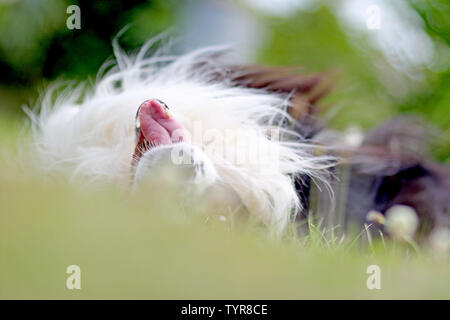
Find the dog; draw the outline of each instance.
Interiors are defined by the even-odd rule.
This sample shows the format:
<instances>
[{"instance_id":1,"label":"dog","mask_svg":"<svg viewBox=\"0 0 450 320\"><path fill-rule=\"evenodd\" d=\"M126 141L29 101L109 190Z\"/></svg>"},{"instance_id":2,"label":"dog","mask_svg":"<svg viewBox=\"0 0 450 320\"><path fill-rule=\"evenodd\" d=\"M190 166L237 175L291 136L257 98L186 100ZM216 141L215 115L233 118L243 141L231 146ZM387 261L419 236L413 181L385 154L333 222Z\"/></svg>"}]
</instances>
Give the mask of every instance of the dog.
<instances>
[{"instance_id":1,"label":"dog","mask_svg":"<svg viewBox=\"0 0 450 320\"><path fill-rule=\"evenodd\" d=\"M346 212L345 225L350 221L367 222L365 216L371 209L384 213L395 204L402 203L414 206L423 222L429 218L433 224L449 227L449 174L447 168L401 151L391 150L392 141L403 141L399 132L386 133L385 127L368 134L360 147L351 149L338 145L329 145L320 138L326 130L326 123L319 118L320 107L317 102L332 88L324 74L308 76L299 75L292 69L230 64L226 49L221 47L203 48L177 57L148 54L153 41L145 45L134 55L125 54L115 40L114 44L115 64L108 63L101 70L94 87L86 91L81 85L60 90L56 87L50 88L39 103L38 111L29 113L33 120L34 147L38 161L45 170L62 173L72 178L81 177L86 181L109 183L131 192L138 190L147 183L156 183L167 175L171 176L174 183L203 197L208 197L218 188L232 195L234 205L243 206L250 215L281 232L292 222L308 216L310 209L310 195L314 185L318 186L320 197L324 203L333 203L333 188L341 184L333 177L343 158L350 167L351 176L347 184ZM434 195L432 208L425 196L420 200L416 198L417 192ZM177 174L165 174L167 166ZM399 123L390 123L387 127L394 127Z\"/></svg>"}]
</instances>

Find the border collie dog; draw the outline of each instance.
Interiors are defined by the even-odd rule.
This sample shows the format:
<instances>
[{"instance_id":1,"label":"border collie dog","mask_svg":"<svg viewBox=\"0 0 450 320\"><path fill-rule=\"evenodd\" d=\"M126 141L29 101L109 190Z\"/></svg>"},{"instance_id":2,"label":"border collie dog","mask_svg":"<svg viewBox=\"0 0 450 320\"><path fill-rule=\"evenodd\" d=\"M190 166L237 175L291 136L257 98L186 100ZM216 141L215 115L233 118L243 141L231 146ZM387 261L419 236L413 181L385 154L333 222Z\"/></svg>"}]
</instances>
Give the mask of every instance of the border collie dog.
<instances>
[{"instance_id":1,"label":"border collie dog","mask_svg":"<svg viewBox=\"0 0 450 320\"><path fill-rule=\"evenodd\" d=\"M323 75L304 76L296 74L294 69L236 65L228 62L226 51L220 48L206 48L176 57L147 54L153 42L148 42L137 54L127 55L114 42L115 63L106 65L101 69L94 87L87 90L81 86L65 90L49 89L40 102L39 112L32 113L35 144L39 161L46 170L59 172L72 178L81 176L85 181L112 183L130 191L137 190L147 183L158 183L158 179L170 177L185 190L207 198L217 188L233 195L246 210L265 224L272 226L281 231L297 216L308 215L311 188L315 184L323 187L317 192L330 203L334 188L341 182L332 178L339 166L337 159L345 158L350 165L350 178L347 184L346 214L363 222L368 211L375 209L383 213L390 207L398 203L414 206L421 217L432 217L433 222L448 223L448 202L448 198L434 201L441 209L427 208L424 201L417 204L407 202L412 199L411 192L437 192L436 196L450 190L447 169L401 152L389 149L391 139L403 139L399 133L383 131L368 135L360 147L351 149L332 145L318 138L325 124L317 118L317 101L330 89ZM436 217L438 210L446 219ZM397 122L388 127L399 127ZM437 171L447 172L438 175Z\"/></svg>"}]
</instances>

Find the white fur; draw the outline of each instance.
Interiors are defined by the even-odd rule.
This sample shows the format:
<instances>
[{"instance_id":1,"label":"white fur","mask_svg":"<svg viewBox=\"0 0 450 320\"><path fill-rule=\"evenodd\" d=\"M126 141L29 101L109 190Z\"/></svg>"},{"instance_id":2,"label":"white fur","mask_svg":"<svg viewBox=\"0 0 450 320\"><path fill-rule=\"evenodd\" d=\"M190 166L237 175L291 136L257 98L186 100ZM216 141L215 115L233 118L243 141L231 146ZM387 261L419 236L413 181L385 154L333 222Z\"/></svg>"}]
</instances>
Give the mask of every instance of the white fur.
<instances>
[{"instance_id":1,"label":"white fur","mask_svg":"<svg viewBox=\"0 0 450 320\"><path fill-rule=\"evenodd\" d=\"M229 81L216 82L211 81L215 74L224 70L220 61L212 57L220 53L222 49L212 48L202 49L180 57L146 56L150 43L135 55L126 55L115 45L116 65L97 81L93 89L85 95L82 87L71 88L58 94L55 88L49 89L41 102L39 114L33 114L35 139L39 158L45 169L66 173L73 177L83 177L93 181L105 181L129 187L131 168L131 159L135 146L134 120L137 109L144 100L155 98L164 101L178 120L189 131L193 130L193 124L199 120L205 131L210 130L234 132L234 136L220 137L209 142L208 146L200 139L193 139L192 144L201 149L212 159L222 182L234 189L250 211L268 224L274 224L280 229L284 228L291 218L301 207L290 175L298 173L320 178L323 170L330 165L330 158L310 155L311 145L298 142L296 134L284 128L280 142L268 140L264 130L276 126L282 118L292 121L286 111L288 97L259 90L233 86ZM236 162L235 157L257 143L277 155L278 165L267 166L273 159L265 158L266 153L260 154L256 161ZM234 140L245 137L237 148Z\"/></svg>"}]
</instances>

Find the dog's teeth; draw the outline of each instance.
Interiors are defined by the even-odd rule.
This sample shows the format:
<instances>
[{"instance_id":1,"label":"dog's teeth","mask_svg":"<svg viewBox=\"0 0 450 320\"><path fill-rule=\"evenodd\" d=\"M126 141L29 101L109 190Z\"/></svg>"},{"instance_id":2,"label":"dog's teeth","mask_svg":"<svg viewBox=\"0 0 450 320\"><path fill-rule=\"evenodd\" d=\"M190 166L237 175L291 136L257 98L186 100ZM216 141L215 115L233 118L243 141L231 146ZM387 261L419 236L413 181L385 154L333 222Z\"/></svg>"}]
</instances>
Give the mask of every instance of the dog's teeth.
<instances>
[{"instance_id":1,"label":"dog's teeth","mask_svg":"<svg viewBox=\"0 0 450 320\"><path fill-rule=\"evenodd\" d=\"M136 129L140 129L141 127L139 116L136 120L135 127L136 125Z\"/></svg>"}]
</instances>

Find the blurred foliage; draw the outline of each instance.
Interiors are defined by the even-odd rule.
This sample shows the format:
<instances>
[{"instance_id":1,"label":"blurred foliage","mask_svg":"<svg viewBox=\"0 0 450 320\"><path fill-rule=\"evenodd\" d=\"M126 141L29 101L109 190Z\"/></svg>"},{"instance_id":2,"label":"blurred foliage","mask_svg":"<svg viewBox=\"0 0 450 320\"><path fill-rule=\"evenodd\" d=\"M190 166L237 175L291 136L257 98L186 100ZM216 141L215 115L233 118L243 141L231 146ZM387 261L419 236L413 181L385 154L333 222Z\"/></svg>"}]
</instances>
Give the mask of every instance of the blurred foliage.
<instances>
[{"instance_id":1,"label":"blurred foliage","mask_svg":"<svg viewBox=\"0 0 450 320\"><path fill-rule=\"evenodd\" d=\"M439 38L444 41L448 44L450 44L450 3L446 0L409 0L411 4L419 14L422 18L425 23L426 28L429 34L435 37Z\"/></svg>"},{"instance_id":2,"label":"blurred foliage","mask_svg":"<svg viewBox=\"0 0 450 320\"><path fill-rule=\"evenodd\" d=\"M450 3L446 0L410 0L413 6L422 18L425 23L425 27L428 33L435 42L436 55L435 59L438 64L443 60L444 68L439 68L430 78L430 85L428 89L417 93L399 105L399 112L417 112L424 115L443 130L442 137L443 143L437 145L435 154L441 159L450 163L450 72L449 68L450 62Z\"/></svg>"},{"instance_id":3,"label":"blurred foliage","mask_svg":"<svg viewBox=\"0 0 450 320\"><path fill-rule=\"evenodd\" d=\"M165 30L172 24L173 12L171 5L174 1L160 0L130 0L126 1L118 0L83 0L73 1L51 0L22 0L0 5L0 70L3 71L0 82L13 83L33 82L38 80L42 77L52 79L62 74L71 79L84 79L90 75L95 75L101 65L112 56L111 40L124 26L129 26L130 30L121 40L121 44L127 49L133 48L141 44L150 37ZM81 30L69 30L66 26L66 19L70 16L65 10L69 4L79 5L81 13Z\"/></svg>"},{"instance_id":4,"label":"blurred foliage","mask_svg":"<svg viewBox=\"0 0 450 320\"><path fill-rule=\"evenodd\" d=\"M449 3L445 1L411 1L413 6L424 19L427 31L434 41L436 51L433 61L441 67L422 70L426 80L423 84L414 86L407 96L400 98L392 96L376 70L376 66L381 64L392 69L381 53L370 45L368 39L363 36L349 36L345 31L328 5L320 5L312 11L299 11L288 17L264 17L270 32L270 37L261 51L259 57L260 62L278 65L302 65L307 73L328 71L336 80L334 89L322 103L333 106L330 113L332 117L330 123L332 127L341 129L349 125L356 124L370 129L388 118L404 112L421 114L441 129L441 134L437 137L433 152L436 157L444 161L450 161L450 82L449 57L450 51L448 46L450 18Z\"/></svg>"},{"instance_id":5,"label":"blurred foliage","mask_svg":"<svg viewBox=\"0 0 450 320\"><path fill-rule=\"evenodd\" d=\"M334 74L337 86L329 96L326 103L340 108L333 120L333 124L338 127L344 127L351 121L357 120L359 125L370 128L392 114L392 104L380 94L382 88L376 75L373 60L379 59L375 52L354 47L349 38L342 29L335 16L328 7L323 6L315 11L300 11L288 18L266 18L272 35L260 54L260 62L278 65L299 65L304 67L306 73L323 72Z\"/></svg>"},{"instance_id":6,"label":"blurred foliage","mask_svg":"<svg viewBox=\"0 0 450 320\"><path fill-rule=\"evenodd\" d=\"M4 4L0 4L0 69L2 82L9 81L26 80L42 76L41 70L47 54L47 50L53 38L57 32L65 27L65 14L67 5L66 1L54 0L38 1L29 0L25 1L14 1Z\"/></svg>"}]
</instances>

